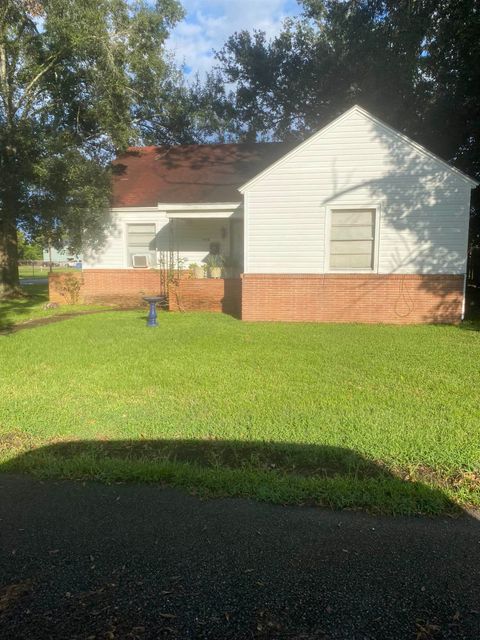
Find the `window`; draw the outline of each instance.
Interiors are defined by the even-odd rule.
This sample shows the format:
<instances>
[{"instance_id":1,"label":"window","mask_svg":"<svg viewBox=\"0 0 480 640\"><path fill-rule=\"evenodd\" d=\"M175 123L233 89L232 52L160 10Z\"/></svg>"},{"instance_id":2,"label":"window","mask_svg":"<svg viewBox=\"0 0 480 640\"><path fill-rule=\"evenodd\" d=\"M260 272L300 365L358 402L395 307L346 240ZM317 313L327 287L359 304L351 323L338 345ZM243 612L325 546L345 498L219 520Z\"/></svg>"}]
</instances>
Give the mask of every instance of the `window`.
<instances>
[{"instance_id":1,"label":"window","mask_svg":"<svg viewBox=\"0 0 480 640\"><path fill-rule=\"evenodd\" d=\"M155 224L127 224L127 244L128 266L133 266L133 256L138 255L147 256L148 260L148 266L155 266L156 262L156 251L155 244L156 228Z\"/></svg>"},{"instance_id":2,"label":"window","mask_svg":"<svg viewBox=\"0 0 480 640\"><path fill-rule=\"evenodd\" d=\"M353 270L374 270L375 218L376 213L375 209L355 209L349 210L341 209L331 209L330 246L330 262L329 267L330 271Z\"/></svg>"}]
</instances>

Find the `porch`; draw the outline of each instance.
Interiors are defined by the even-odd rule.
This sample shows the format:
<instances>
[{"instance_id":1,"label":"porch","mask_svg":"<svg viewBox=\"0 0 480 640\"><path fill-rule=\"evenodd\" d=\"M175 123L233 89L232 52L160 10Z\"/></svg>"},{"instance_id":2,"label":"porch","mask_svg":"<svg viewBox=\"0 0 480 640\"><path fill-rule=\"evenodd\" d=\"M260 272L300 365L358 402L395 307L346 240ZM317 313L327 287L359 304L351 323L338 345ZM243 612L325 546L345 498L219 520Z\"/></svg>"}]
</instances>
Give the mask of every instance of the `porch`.
<instances>
[{"instance_id":1,"label":"porch","mask_svg":"<svg viewBox=\"0 0 480 640\"><path fill-rule=\"evenodd\" d=\"M49 275L49 301L58 304L104 304L126 308L136 308L144 305L143 297L157 295L161 293L167 295L169 311L200 311L223 312L239 317L241 313L242 281L240 277L230 278L194 278L189 270L184 270L178 278L174 278L165 284L160 269L90 269L68 273L53 273Z\"/></svg>"},{"instance_id":2,"label":"porch","mask_svg":"<svg viewBox=\"0 0 480 640\"><path fill-rule=\"evenodd\" d=\"M50 301L62 304L68 303L70 297L68 280L77 277L77 286L72 281L69 285L78 288L78 301L84 303L104 303L126 307L134 307L143 304L142 297L152 295L166 295L171 310L196 310L221 311L239 315L241 306L241 283L240 276L243 271L243 212L241 203L186 204L162 204L142 210L132 209L112 210L115 231L106 247L101 249L100 254L86 256L83 272L68 277L52 276L49 283Z\"/></svg>"},{"instance_id":3,"label":"porch","mask_svg":"<svg viewBox=\"0 0 480 640\"><path fill-rule=\"evenodd\" d=\"M165 253L180 271L189 269L196 278L210 276L209 257L213 255L219 256L219 262L222 266L222 277L239 277L243 270L244 239L243 235L243 208L238 203L226 204L213 203L206 205L163 205L163 212L167 221L156 234L154 244L156 252L155 260L158 266L165 262Z\"/></svg>"}]
</instances>

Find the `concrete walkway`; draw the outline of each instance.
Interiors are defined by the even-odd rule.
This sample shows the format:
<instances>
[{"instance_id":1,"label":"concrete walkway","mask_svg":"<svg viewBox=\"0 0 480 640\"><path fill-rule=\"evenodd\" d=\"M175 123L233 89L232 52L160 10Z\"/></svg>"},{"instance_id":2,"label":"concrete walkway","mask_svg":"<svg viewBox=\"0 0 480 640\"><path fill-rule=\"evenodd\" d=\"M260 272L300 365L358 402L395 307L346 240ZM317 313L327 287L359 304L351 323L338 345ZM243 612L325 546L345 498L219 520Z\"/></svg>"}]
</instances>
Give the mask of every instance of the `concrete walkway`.
<instances>
[{"instance_id":1,"label":"concrete walkway","mask_svg":"<svg viewBox=\"0 0 480 640\"><path fill-rule=\"evenodd\" d=\"M362 513L276 506L235 499L203 501L179 491L152 486L40 481L27 477L2 474L0 478L0 637L7 639L69 639L253 638L423 640L450 638L480 639L480 522L473 516L447 519L373 517Z\"/></svg>"}]
</instances>

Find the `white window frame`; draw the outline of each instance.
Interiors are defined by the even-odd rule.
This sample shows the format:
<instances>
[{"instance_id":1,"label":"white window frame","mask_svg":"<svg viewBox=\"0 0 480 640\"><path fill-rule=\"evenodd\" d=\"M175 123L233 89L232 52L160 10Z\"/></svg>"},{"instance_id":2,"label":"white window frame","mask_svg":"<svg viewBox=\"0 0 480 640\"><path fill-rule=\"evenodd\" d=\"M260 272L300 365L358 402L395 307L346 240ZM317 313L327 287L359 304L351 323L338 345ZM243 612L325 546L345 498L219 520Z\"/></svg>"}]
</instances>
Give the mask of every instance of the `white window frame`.
<instances>
[{"instance_id":1,"label":"white window frame","mask_svg":"<svg viewBox=\"0 0 480 640\"><path fill-rule=\"evenodd\" d=\"M331 203L325 210L325 231L324 272L333 274L352 273L378 273L380 238L381 203L351 203L347 204L343 203L339 204ZM353 210L374 210L374 227L373 250L373 268L360 268L354 269L350 268L342 269L330 269L330 262L331 230L332 211L350 211Z\"/></svg>"}]
</instances>

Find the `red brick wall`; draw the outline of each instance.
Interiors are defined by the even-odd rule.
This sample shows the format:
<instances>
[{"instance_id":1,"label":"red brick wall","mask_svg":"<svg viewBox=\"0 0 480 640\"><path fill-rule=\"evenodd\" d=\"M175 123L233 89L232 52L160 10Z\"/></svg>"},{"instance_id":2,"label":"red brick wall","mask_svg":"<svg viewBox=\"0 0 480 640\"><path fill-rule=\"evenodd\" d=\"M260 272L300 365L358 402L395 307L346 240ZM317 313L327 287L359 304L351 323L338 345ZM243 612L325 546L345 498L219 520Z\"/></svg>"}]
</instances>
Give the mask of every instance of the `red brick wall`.
<instances>
[{"instance_id":1,"label":"red brick wall","mask_svg":"<svg viewBox=\"0 0 480 640\"><path fill-rule=\"evenodd\" d=\"M78 303L103 303L124 306L139 306L143 304L142 298L147 295L157 295L160 290L160 281L159 272L151 270L113 269L92 269L81 272L71 271L68 275L55 273L49 276L49 300L61 304L70 303L68 292L62 291L62 285L66 277L74 277L82 281ZM241 308L241 279L190 279L186 271L186 278L180 280L177 286L170 286L170 310L204 310L230 313L239 316Z\"/></svg>"},{"instance_id":2,"label":"red brick wall","mask_svg":"<svg viewBox=\"0 0 480 640\"><path fill-rule=\"evenodd\" d=\"M146 295L155 295L159 293L160 287L159 272L147 269L143 270L123 269L93 269L73 273L82 280L79 302L87 304L92 303L102 303L126 306L140 306L142 302L142 297ZM60 304L68 303L67 297L59 292L59 285L65 278L65 274L50 274L49 279L49 299Z\"/></svg>"},{"instance_id":3,"label":"red brick wall","mask_svg":"<svg viewBox=\"0 0 480 640\"><path fill-rule=\"evenodd\" d=\"M245 274L242 279L183 279L177 286L170 289L170 309L223 311L250 321L348 322L405 324L430 322L457 323L461 318L464 276L450 275L387 275L335 274L265 275ZM97 269L71 273L82 281L79 299L81 303L107 303L124 306L141 306L143 296L158 294L160 289L159 274L152 270ZM70 301L60 290L65 274L50 274L49 289L50 300L64 304Z\"/></svg>"},{"instance_id":4,"label":"red brick wall","mask_svg":"<svg viewBox=\"0 0 480 640\"><path fill-rule=\"evenodd\" d=\"M182 280L176 285L171 285L169 289L169 304L170 310L175 311L182 310L186 311L193 310L200 310L229 313L233 315L240 316L241 310L241 300L242 282L240 278L224 279L209 279L194 279Z\"/></svg>"},{"instance_id":5,"label":"red brick wall","mask_svg":"<svg viewBox=\"0 0 480 640\"><path fill-rule=\"evenodd\" d=\"M242 295L242 319L250 321L346 322L407 324L412 323L458 323L461 319L464 277L456 275L385 275L369 274L281 275L245 274L243 278Z\"/></svg>"}]
</instances>

